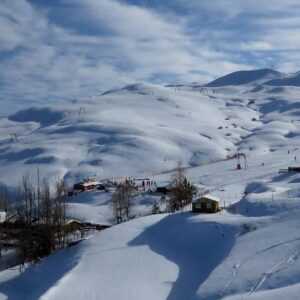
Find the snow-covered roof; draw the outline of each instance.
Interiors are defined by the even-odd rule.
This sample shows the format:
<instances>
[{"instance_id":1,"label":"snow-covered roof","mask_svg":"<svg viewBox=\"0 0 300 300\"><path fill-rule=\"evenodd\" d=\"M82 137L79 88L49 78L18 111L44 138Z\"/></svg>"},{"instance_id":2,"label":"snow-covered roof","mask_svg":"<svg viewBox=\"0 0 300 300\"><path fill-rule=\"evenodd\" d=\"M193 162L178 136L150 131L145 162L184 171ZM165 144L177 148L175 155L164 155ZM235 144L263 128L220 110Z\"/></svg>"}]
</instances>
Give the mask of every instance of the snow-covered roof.
<instances>
[{"instance_id":1,"label":"snow-covered roof","mask_svg":"<svg viewBox=\"0 0 300 300\"><path fill-rule=\"evenodd\" d=\"M70 220L66 220L65 225L68 225L74 222L81 224L82 224L82 222L74 219L68 219Z\"/></svg>"},{"instance_id":2,"label":"snow-covered roof","mask_svg":"<svg viewBox=\"0 0 300 300\"><path fill-rule=\"evenodd\" d=\"M90 182L84 182L76 183L75 185L89 186L92 185L100 185L101 183L97 181L92 181Z\"/></svg>"},{"instance_id":3,"label":"snow-covered roof","mask_svg":"<svg viewBox=\"0 0 300 300\"><path fill-rule=\"evenodd\" d=\"M85 182L81 184L84 186L97 185L101 184L101 183L97 181L94 181L90 182Z\"/></svg>"},{"instance_id":4,"label":"snow-covered roof","mask_svg":"<svg viewBox=\"0 0 300 300\"><path fill-rule=\"evenodd\" d=\"M221 200L217 197L210 194L206 194L204 195L199 198L193 200L193 202L198 202L202 200L203 198L211 200L218 202Z\"/></svg>"}]
</instances>

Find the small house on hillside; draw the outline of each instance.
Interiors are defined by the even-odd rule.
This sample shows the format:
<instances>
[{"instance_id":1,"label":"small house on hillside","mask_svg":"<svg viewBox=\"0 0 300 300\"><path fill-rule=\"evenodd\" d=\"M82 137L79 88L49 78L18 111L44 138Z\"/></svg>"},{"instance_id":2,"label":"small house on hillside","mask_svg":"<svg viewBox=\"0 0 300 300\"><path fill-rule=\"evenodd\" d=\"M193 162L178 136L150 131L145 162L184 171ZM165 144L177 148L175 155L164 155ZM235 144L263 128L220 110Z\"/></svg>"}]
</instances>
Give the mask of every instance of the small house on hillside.
<instances>
[{"instance_id":1,"label":"small house on hillside","mask_svg":"<svg viewBox=\"0 0 300 300\"><path fill-rule=\"evenodd\" d=\"M133 184L137 187L141 187L150 186L151 184L151 180L148 178L134 178L133 180Z\"/></svg>"},{"instance_id":2,"label":"small house on hillside","mask_svg":"<svg viewBox=\"0 0 300 300\"><path fill-rule=\"evenodd\" d=\"M77 220L70 219L65 222L64 227L67 232L73 232L80 229L83 225L82 222L81 222Z\"/></svg>"},{"instance_id":3,"label":"small house on hillside","mask_svg":"<svg viewBox=\"0 0 300 300\"><path fill-rule=\"evenodd\" d=\"M133 184L136 190L140 190L141 189L145 191L146 190L150 190L156 184L153 181L148 178L134 178L132 181Z\"/></svg>"},{"instance_id":4,"label":"small house on hillside","mask_svg":"<svg viewBox=\"0 0 300 300\"><path fill-rule=\"evenodd\" d=\"M91 178L86 178L88 179L84 179L83 182L78 183L74 184L73 189L76 190L85 191L95 189L102 183L99 182L95 180L97 179Z\"/></svg>"},{"instance_id":5,"label":"small house on hillside","mask_svg":"<svg viewBox=\"0 0 300 300\"><path fill-rule=\"evenodd\" d=\"M192 201L192 211L195 212L214 213L218 212L220 209L219 210L219 205L220 199L216 197L209 194L206 194Z\"/></svg>"}]
</instances>

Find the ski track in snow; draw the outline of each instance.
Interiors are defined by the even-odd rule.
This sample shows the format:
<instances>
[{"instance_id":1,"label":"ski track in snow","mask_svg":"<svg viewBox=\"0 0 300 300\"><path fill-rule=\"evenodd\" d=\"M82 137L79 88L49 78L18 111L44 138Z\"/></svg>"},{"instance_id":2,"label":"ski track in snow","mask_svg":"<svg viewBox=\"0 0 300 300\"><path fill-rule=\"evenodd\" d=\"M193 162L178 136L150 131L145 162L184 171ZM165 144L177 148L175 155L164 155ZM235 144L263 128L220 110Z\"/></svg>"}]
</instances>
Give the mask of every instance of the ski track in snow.
<instances>
[{"instance_id":1,"label":"ski track in snow","mask_svg":"<svg viewBox=\"0 0 300 300\"><path fill-rule=\"evenodd\" d=\"M277 263L270 269L263 273L261 278L254 284L248 294L243 296L243 298L250 296L262 286L274 273L278 272L287 266L295 261L298 257L299 253L297 251L292 254L285 257ZM259 255L277 247L279 247L293 242L300 241L300 237L282 242L271 246L261 250L244 259L242 262L238 263L233 266L234 269L231 280L229 281L220 294L220 299L222 299L226 294L228 290L234 282L243 267L248 263Z\"/></svg>"},{"instance_id":2,"label":"ski track in snow","mask_svg":"<svg viewBox=\"0 0 300 300\"><path fill-rule=\"evenodd\" d=\"M270 279L271 276L277 272L278 272L286 267L288 266L286 265L292 264L297 258L298 260L298 252L296 252L284 258L276 264L270 269L266 271L258 281L254 284L246 297L248 296L249 297L250 296L260 288L266 281Z\"/></svg>"}]
</instances>

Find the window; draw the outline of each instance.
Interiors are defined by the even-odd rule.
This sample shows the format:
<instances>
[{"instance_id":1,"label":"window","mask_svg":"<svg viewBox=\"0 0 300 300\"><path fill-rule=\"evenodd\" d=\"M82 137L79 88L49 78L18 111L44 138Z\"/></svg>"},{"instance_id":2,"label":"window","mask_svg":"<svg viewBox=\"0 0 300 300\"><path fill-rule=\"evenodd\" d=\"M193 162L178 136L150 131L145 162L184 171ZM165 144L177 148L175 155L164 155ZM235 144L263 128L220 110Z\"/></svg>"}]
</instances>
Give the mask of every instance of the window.
<instances>
[{"instance_id":1,"label":"window","mask_svg":"<svg viewBox=\"0 0 300 300\"><path fill-rule=\"evenodd\" d=\"M208 209L212 209L212 203L208 202L207 204L206 202L206 208Z\"/></svg>"}]
</instances>

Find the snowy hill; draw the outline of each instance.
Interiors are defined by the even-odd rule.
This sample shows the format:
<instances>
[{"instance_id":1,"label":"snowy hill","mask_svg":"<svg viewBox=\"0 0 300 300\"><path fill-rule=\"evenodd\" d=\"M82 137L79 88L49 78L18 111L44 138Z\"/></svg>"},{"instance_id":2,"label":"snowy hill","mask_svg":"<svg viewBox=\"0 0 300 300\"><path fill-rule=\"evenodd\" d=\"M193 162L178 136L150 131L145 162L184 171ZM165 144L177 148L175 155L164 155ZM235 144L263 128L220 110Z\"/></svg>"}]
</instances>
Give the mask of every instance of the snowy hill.
<instances>
[{"instance_id":1,"label":"snowy hill","mask_svg":"<svg viewBox=\"0 0 300 300\"><path fill-rule=\"evenodd\" d=\"M208 87L217 87L233 85L242 85L252 83L256 83L262 82L273 79L274 80L281 77L283 74L279 72L275 71L271 69L259 69L261 70L240 71L234 72L232 73L217 79L213 81L206 85Z\"/></svg>"},{"instance_id":2,"label":"snowy hill","mask_svg":"<svg viewBox=\"0 0 300 300\"><path fill-rule=\"evenodd\" d=\"M299 227L299 202L291 198L287 201L279 192L272 201L264 195L258 199L254 188L253 191L251 212L241 208L241 214L230 214L200 215L187 212L170 215L158 215L137 219L106 230L86 241L52 255L37 265L28 269L21 275L16 277L15 270L8 270L0 273L0 294L5 300L5 295L12 299L72 299L116 299L120 298L124 299L242 299L250 297L254 299L283 299L297 299L300 279L299 274L300 262L299 258L300 244L298 231L290 229ZM269 184L282 189L299 182L300 176L295 174L291 176L269 177ZM260 217L252 217L254 211L259 212L262 201L270 212Z\"/></svg>"},{"instance_id":3,"label":"snowy hill","mask_svg":"<svg viewBox=\"0 0 300 300\"><path fill-rule=\"evenodd\" d=\"M234 72L219 78L203 86L206 87L215 87L234 86L249 85L260 86L264 85L269 86L295 86L300 87L300 76L299 72L291 74L287 74L283 73L270 69L258 69L260 70L240 71Z\"/></svg>"},{"instance_id":4,"label":"snowy hill","mask_svg":"<svg viewBox=\"0 0 300 300\"><path fill-rule=\"evenodd\" d=\"M294 172L278 173L280 169L298 165L300 144L300 117L298 74L289 75L266 69L229 74L204 87L196 84L165 86L138 83L90 97L58 102L51 105L30 108L0 119L0 163L1 181L11 186L18 185L25 170L35 171L38 166L42 175L52 179L61 174L70 186L84 177L94 176L99 179L114 176L148 176L157 182L167 182L177 161L181 160L186 167L186 175L191 182L207 187L212 194L219 197L228 210L216 215L198 215L187 211L170 215L163 214L139 218L110 228L79 244L54 254L19 275L15 268L0 273L0 299L132 299L193 299L297 299L300 286L299 233L300 194L299 189L300 175ZM79 220L107 224L114 224L110 206L111 194L98 191L90 191L70 199L69 214ZM135 212L137 216L149 215L154 199L145 195L135 197ZM242 165L247 164L248 169L236 170L237 161L234 157L238 151L246 154L247 161L241 161Z\"/></svg>"},{"instance_id":5,"label":"snowy hill","mask_svg":"<svg viewBox=\"0 0 300 300\"><path fill-rule=\"evenodd\" d=\"M217 128L227 126L225 119L227 115L226 103L220 99L211 99L205 96L187 91L175 93L172 89L149 85L133 85L104 95L65 103L59 103L55 106L47 107L36 107L21 111L9 117L0 119L2 135L0 142L0 152L1 170L8 175L3 180L7 183L16 183L17 179L15 172L11 167L34 170L38 165L47 177L55 176L59 173L72 182L88 176L108 177L113 176L136 175L160 171L173 168L177 161L181 160L186 164L195 164L223 158L235 151L235 145L240 139L240 135L246 134L251 127L251 119L257 116L256 111L246 110L239 122L240 126L236 128L230 128L227 133ZM10 136L12 132L17 134L18 140L11 142ZM225 134L230 133L230 137Z\"/></svg>"},{"instance_id":6,"label":"snowy hill","mask_svg":"<svg viewBox=\"0 0 300 300\"><path fill-rule=\"evenodd\" d=\"M2 179L6 184L13 185L19 183L21 173L16 176L15 169L34 170L39 166L44 176L52 178L60 174L70 183L92 175L101 178L113 176L147 175L170 169L180 160L186 165L192 166L229 157L240 151L272 151L284 144L296 146L298 133L299 91L297 87L274 87L249 84L251 85L215 87L204 90L196 85L182 86L180 91L170 87L163 87L146 84L133 84L117 90L107 92L102 95L61 102L51 106L33 107L16 113L8 117L0 119L0 171L7 175ZM250 73L259 81L262 76L272 76L278 72L267 70ZM10 133L15 133L18 139L11 142Z\"/></svg>"},{"instance_id":7,"label":"snowy hill","mask_svg":"<svg viewBox=\"0 0 300 300\"><path fill-rule=\"evenodd\" d=\"M276 86L295 86L299 87L300 85L300 73L298 72L289 76L286 76L281 78L275 79L265 82L265 85Z\"/></svg>"}]
</instances>

